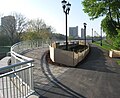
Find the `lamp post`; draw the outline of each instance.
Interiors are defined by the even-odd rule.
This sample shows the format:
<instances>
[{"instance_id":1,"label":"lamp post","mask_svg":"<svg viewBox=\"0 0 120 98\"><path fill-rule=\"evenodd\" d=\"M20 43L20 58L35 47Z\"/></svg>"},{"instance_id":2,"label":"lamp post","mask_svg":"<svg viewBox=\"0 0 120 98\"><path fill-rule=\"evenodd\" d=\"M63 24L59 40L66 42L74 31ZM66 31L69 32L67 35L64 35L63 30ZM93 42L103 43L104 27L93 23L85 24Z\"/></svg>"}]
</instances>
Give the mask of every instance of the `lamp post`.
<instances>
[{"instance_id":1,"label":"lamp post","mask_svg":"<svg viewBox=\"0 0 120 98\"><path fill-rule=\"evenodd\" d=\"M93 27L92 29L92 44L93 42Z\"/></svg>"},{"instance_id":2,"label":"lamp post","mask_svg":"<svg viewBox=\"0 0 120 98\"><path fill-rule=\"evenodd\" d=\"M63 11L65 13L66 19L66 24L65 22L66 26L66 50L68 50L68 44L67 31L67 14L69 14L70 9L71 5L68 1L68 4L67 1L64 0L60 3L62 3Z\"/></svg>"},{"instance_id":3,"label":"lamp post","mask_svg":"<svg viewBox=\"0 0 120 98\"><path fill-rule=\"evenodd\" d=\"M84 35L85 45L86 47L86 25L88 24L84 23L83 22L84 26Z\"/></svg>"},{"instance_id":4,"label":"lamp post","mask_svg":"<svg viewBox=\"0 0 120 98\"><path fill-rule=\"evenodd\" d=\"M101 29L101 44L100 44L102 47L102 26Z\"/></svg>"}]
</instances>

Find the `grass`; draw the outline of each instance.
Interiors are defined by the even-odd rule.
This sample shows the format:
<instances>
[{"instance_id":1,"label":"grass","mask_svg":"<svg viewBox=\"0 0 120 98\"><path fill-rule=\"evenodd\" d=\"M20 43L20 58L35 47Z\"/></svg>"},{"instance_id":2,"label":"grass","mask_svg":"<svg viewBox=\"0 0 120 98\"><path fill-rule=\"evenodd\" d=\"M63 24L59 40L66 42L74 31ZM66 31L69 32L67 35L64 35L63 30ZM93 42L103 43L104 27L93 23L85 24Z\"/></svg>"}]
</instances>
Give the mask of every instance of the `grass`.
<instances>
[{"instance_id":1,"label":"grass","mask_svg":"<svg viewBox=\"0 0 120 98\"><path fill-rule=\"evenodd\" d=\"M118 60L116 61L119 66L120 64L120 60Z\"/></svg>"},{"instance_id":2,"label":"grass","mask_svg":"<svg viewBox=\"0 0 120 98\"><path fill-rule=\"evenodd\" d=\"M104 40L102 42L102 47L100 44L101 42L99 41L94 42L93 44L94 44L100 47L105 50L109 50L108 51L112 49L115 49L115 47L114 47L108 43Z\"/></svg>"},{"instance_id":3,"label":"grass","mask_svg":"<svg viewBox=\"0 0 120 98\"><path fill-rule=\"evenodd\" d=\"M102 43L102 47L100 44L101 42L99 41L94 42L93 44L94 44L102 48L103 49L108 51L112 49L114 49L116 48L106 42L107 41L103 40ZM120 60L116 60L117 64L120 65Z\"/></svg>"}]
</instances>

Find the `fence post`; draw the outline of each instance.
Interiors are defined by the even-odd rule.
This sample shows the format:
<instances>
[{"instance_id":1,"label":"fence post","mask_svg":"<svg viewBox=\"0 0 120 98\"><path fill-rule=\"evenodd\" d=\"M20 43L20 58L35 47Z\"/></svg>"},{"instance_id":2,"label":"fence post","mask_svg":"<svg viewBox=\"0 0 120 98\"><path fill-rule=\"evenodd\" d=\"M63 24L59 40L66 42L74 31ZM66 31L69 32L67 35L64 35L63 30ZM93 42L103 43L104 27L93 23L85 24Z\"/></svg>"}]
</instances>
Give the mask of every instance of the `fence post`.
<instances>
[{"instance_id":1,"label":"fence post","mask_svg":"<svg viewBox=\"0 0 120 98\"><path fill-rule=\"evenodd\" d=\"M33 80L33 73L32 62L31 63L31 68L29 69L30 77L30 89L34 90L32 89L34 89Z\"/></svg>"},{"instance_id":2,"label":"fence post","mask_svg":"<svg viewBox=\"0 0 120 98\"><path fill-rule=\"evenodd\" d=\"M74 65L74 48L73 50L73 67Z\"/></svg>"}]
</instances>

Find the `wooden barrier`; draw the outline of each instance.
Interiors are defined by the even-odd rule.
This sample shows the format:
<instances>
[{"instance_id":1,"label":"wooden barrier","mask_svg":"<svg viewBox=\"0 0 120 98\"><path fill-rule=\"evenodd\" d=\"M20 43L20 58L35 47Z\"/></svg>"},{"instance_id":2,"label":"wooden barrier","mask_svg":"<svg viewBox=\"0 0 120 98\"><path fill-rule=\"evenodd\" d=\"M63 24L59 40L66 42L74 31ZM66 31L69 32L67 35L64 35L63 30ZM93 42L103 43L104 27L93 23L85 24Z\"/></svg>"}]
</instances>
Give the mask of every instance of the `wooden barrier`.
<instances>
[{"instance_id":1,"label":"wooden barrier","mask_svg":"<svg viewBox=\"0 0 120 98\"><path fill-rule=\"evenodd\" d=\"M77 53L73 51L68 51L56 48L55 48L51 46L49 46L50 52L50 57L53 62L55 62L66 65L67 66L76 66L79 62L83 60L89 52L89 46L88 44L88 48L85 50L81 52L77 52Z\"/></svg>"},{"instance_id":2,"label":"wooden barrier","mask_svg":"<svg viewBox=\"0 0 120 98\"><path fill-rule=\"evenodd\" d=\"M110 50L109 53L109 57L113 58L114 57L120 57L120 51L116 50Z\"/></svg>"}]
</instances>

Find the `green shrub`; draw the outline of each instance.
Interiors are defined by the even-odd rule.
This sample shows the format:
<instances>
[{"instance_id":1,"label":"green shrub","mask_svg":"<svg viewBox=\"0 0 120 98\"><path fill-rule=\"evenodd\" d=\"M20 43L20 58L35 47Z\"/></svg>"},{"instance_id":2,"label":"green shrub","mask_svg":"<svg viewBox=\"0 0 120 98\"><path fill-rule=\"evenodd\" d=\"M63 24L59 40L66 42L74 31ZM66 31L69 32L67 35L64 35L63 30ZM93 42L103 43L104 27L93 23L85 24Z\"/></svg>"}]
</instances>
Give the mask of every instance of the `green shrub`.
<instances>
[{"instance_id":1,"label":"green shrub","mask_svg":"<svg viewBox=\"0 0 120 98\"><path fill-rule=\"evenodd\" d=\"M118 31L118 35L113 39L113 46L118 50L120 50L120 30L116 30Z\"/></svg>"},{"instance_id":2,"label":"green shrub","mask_svg":"<svg viewBox=\"0 0 120 98\"><path fill-rule=\"evenodd\" d=\"M10 46L11 44L11 43L7 36L1 35L0 36L0 46Z\"/></svg>"}]
</instances>

